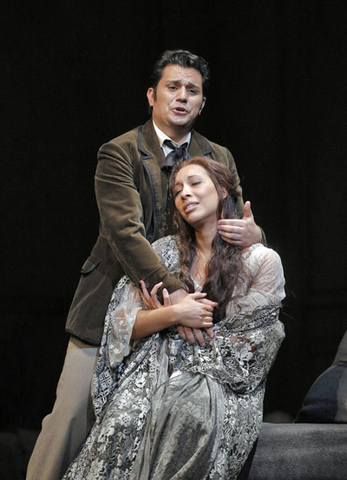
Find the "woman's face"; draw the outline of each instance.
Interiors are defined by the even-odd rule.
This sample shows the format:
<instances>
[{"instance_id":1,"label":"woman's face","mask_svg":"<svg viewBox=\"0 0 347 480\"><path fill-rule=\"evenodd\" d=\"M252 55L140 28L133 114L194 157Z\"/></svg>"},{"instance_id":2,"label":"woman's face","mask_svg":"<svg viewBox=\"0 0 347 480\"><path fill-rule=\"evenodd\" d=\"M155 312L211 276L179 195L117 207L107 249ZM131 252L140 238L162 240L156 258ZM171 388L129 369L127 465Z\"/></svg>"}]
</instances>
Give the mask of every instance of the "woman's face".
<instances>
[{"instance_id":1,"label":"woman's face","mask_svg":"<svg viewBox=\"0 0 347 480\"><path fill-rule=\"evenodd\" d=\"M219 199L217 191L213 183L206 170L200 165L192 164L182 168L177 174L173 190L176 208L182 217L195 229L200 229L203 227L216 227L217 223L217 211L219 203Z\"/></svg>"}]
</instances>

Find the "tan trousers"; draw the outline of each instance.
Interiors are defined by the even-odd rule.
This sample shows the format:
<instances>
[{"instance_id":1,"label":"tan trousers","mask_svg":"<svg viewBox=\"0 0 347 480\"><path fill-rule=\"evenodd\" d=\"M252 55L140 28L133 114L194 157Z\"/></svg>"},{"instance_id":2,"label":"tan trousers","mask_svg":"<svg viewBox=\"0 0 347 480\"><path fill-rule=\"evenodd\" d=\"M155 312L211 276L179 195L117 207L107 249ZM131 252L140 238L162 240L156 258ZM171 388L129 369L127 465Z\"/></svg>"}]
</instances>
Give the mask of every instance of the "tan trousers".
<instances>
[{"instance_id":1,"label":"tan trousers","mask_svg":"<svg viewBox=\"0 0 347 480\"><path fill-rule=\"evenodd\" d=\"M27 471L27 480L60 480L70 464L79 451L87 436L94 422L94 417L90 393L91 381L97 357L98 348L86 344L72 337L69 342L64 364L57 388L56 399L52 412L43 419L41 431L30 459Z\"/></svg>"}]
</instances>

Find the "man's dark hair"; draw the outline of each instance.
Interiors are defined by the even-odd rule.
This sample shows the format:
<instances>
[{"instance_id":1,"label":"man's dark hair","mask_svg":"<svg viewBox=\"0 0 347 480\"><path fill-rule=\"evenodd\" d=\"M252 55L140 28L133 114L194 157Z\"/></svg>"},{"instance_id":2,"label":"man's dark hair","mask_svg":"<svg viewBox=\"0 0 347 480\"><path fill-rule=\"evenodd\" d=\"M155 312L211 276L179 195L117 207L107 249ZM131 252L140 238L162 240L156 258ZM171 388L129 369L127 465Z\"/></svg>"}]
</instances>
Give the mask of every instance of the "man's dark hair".
<instances>
[{"instance_id":1,"label":"man's dark hair","mask_svg":"<svg viewBox=\"0 0 347 480\"><path fill-rule=\"evenodd\" d=\"M150 81L150 85L155 91L162 76L164 68L170 65L178 65L185 68L192 68L198 71L202 77L202 81L203 93L205 93L209 84L210 73L207 61L200 57L186 50L177 49L175 50L167 50L162 53L154 65Z\"/></svg>"}]
</instances>

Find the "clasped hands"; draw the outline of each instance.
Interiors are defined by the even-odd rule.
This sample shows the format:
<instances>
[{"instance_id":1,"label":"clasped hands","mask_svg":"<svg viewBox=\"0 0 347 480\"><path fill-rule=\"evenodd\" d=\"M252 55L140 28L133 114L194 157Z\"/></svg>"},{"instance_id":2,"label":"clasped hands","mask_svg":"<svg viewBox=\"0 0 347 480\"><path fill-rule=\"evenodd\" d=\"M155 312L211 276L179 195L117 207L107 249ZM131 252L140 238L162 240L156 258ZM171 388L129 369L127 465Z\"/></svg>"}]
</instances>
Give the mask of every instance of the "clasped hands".
<instances>
[{"instance_id":1,"label":"clasped hands","mask_svg":"<svg viewBox=\"0 0 347 480\"><path fill-rule=\"evenodd\" d=\"M155 285L149 294L144 281L140 281L142 292L142 298L145 305L152 310L155 309L170 306L175 306L181 323L177 325L178 332L182 339L192 344L198 342L201 346L205 346L205 340L201 329L204 329L211 339L213 336L213 332L212 328L213 324L213 310L217 303L207 299L205 293L199 292L189 293L182 289L178 290L170 295L165 287L162 292L163 298L163 303L160 303L157 294L159 289L162 285L162 282Z\"/></svg>"}]
</instances>

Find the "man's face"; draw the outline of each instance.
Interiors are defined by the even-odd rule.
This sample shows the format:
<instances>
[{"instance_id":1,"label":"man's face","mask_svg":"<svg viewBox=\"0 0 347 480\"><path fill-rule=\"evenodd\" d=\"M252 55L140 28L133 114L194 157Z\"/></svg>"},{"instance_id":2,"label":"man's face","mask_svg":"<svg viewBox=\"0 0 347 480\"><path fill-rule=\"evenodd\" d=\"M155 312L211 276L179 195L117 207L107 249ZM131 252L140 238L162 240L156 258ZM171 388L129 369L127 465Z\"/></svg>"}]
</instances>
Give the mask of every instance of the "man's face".
<instances>
[{"instance_id":1,"label":"man's face","mask_svg":"<svg viewBox=\"0 0 347 480\"><path fill-rule=\"evenodd\" d=\"M158 128L168 135L172 140L178 141L186 135L191 129L197 117L201 112L205 103L205 99L203 95L202 78L200 73L196 70L192 68L186 68L176 65L169 65L163 70L163 74L157 86L156 90L149 88L147 94L149 104L152 108L152 113L153 119Z\"/></svg>"}]
</instances>

